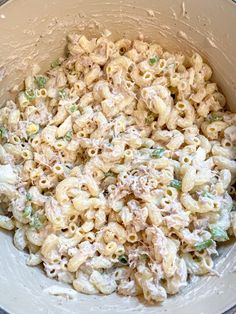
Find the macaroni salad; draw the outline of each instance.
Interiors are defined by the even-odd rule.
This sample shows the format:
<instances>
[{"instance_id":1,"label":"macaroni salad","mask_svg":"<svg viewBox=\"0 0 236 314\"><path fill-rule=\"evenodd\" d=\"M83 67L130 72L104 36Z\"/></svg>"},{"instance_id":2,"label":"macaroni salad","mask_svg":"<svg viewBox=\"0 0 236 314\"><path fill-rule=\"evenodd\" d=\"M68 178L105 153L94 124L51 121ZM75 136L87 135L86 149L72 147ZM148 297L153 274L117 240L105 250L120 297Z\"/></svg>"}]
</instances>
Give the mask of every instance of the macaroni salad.
<instances>
[{"instance_id":1,"label":"macaroni salad","mask_svg":"<svg viewBox=\"0 0 236 314\"><path fill-rule=\"evenodd\" d=\"M68 36L68 57L55 60L47 74L40 74L40 68L35 65L30 76L26 77L23 90L19 93L15 101L9 100L0 110L0 227L14 232L14 244L18 250L28 250L27 266L43 265L47 276L73 285L74 289L85 294L110 294L114 292L127 296L143 296L148 303L164 301L168 295L176 294L187 285L189 277L196 275L215 274L213 256L217 254L217 243L227 241L230 235L236 234L236 213L234 184L236 176L236 114L225 110L226 100L215 83L211 81L212 71L197 52L190 57L165 51L160 45L139 40L121 39L113 43L107 35L89 40L84 35L72 34Z\"/></svg>"}]
</instances>

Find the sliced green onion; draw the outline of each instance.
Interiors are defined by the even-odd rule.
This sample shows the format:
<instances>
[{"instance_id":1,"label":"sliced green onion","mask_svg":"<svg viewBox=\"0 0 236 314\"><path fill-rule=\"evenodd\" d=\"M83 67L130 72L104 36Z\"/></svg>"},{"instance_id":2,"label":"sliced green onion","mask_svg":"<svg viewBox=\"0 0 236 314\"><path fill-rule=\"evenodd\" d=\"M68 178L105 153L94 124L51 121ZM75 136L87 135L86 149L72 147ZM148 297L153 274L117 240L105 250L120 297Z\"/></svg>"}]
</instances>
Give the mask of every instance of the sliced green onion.
<instances>
[{"instance_id":1,"label":"sliced green onion","mask_svg":"<svg viewBox=\"0 0 236 314\"><path fill-rule=\"evenodd\" d=\"M27 99L27 100L31 101L35 99L36 97L36 95L35 90L31 89L30 90L26 90L24 93Z\"/></svg>"},{"instance_id":2,"label":"sliced green onion","mask_svg":"<svg viewBox=\"0 0 236 314\"><path fill-rule=\"evenodd\" d=\"M0 137L2 138L6 137L7 133L6 127L5 129L2 125L0 128Z\"/></svg>"},{"instance_id":3,"label":"sliced green onion","mask_svg":"<svg viewBox=\"0 0 236 314\"><path fill-rule=\"evenodd\" d=\"M121 257L120 255L118 259L120 263L124 265L128 265L128 259L127 255L122 255Z\"/></svg>"},{"instance_id":4,"label":"sliced green onion","mask_svg":"<svg viewBox=\"0 0 236 314\"><path fill-rule=\"evenodd\" d=\"M201 257L197 256L193 256L193 260L197 263L200 263L202 259Z\"/></svg>"},{"instance_id":5,"label":"sliced green onion","mask_svg":"<svg viewBox=\"0 0 236 314\"><path fill-rule=\"evenodd\" d=\"M171 181L169 185L170 186L179 190L182 188L182 182L179 180L175 179Z\"/></svg>"},{"instance_id":6,"label":"sliced green onion","mask_svg":"<svg viewBox=\"0 0 236 314\"><path fill-rule=\"evenodd\" d=\"M72 104L69 109L69 110L71 113L75 112L78 108L79 107L75 104Z\"/></svg>"},{"instance_id":7,"label":"sliced green onion","mask_svg":"<svg viewBox=\"0 0 236 314\"><path fill-rule=\"evenodd\" d=\"M31 201L32 199L32 195L28 192L27 191L26 196L27 201Z\"/></svg>"},{"instance_id":8,"label":"sliced green onion","mask_svg":"<svg viewBox=\"0 0 236 314\"><path fill-rule=\"evenodd\" d=\"M29 207L25 207L23 211L23 215L25 218L29 218L31 216L32 212L32 207L28 206Z\"/></svg>"},{"instance_id":9,"label":"sliced green onion","mask_svg":"<svg viewBox=\"0 0 236 314\"><path fill-rule=\"evenodd\" d=\"M204 190L201 194L202 197L212 198L210 199L214 198L213 197L212 193L205 191Z\"/></svg>"},{"instance_id":10,"label":"sliced green onion","mask_svg":"<svg viewBox=\"0 0 236 314\"><path fill-rule=\"evenodd\" d=\"M42 223L40 222L39 217L35 216L33 216L31 222L30 221L30 226L35 228L36 229L40 229L42 227Z\"/></svg>"},{"instance_id":11,"label":"sliced green onion","mask_svg":"<svg viewBox=\"0 0 236 314\"><path fill-rule=\"evenodd\" d=\"M39 76L35 78L35 81L38 87L39 89L40 87L40 89L45 87L46 82L46 78L43 76Z\"/></svg>"},{"instance_id":12,"label":"sliced green onion","mask_svg":"<svg viewBox=\"0 0 236 314\"><path fill-rule=\"evenodd\" d=\"M105 177L114 176L114 173L111 171L107 171L109 172L104 173Z\"/></svg>"},{"instance_id":13,"label":"sliced green onion","mask_svg":"<svg viewBox=\"0 0 236 314\"><path fill-rule=\"evenodd\" d=\"M149 59L149 64L152 65L153 65L159 61L159 57L157 56L153 57Z\"/></svg>"},{"instance_id":14,"label":"sliced green onion","mask_svg":"<svg viewBox=\"0 0 236 314\"><path fill-rule=\"evenodd\" d=\"M228 235L226 231L219 227L216 227L211 229L212 239L219 242L223 242L228 240L229 239Z\"/></svg>"},{"instance_id":15,"label":"sliced green onion","mask_svg":"<svg viewBox=\"0 0 236 314\"><path fill-rule=\"evenodd\" d=\"M58 96L62 99L64 99L66 97L66 93L65 89L59 89L58 92Z\"/></svg>"},{"instance_id":16,"label":"sliced green onion","mask_svg":"<svg viewBox=\"0 0 236 314\"><path fill-rule=\"evenodd\" d=\"M151 154L152 157L155 158L159 158L163 157L164 153L165 153L165 149L163 148L158 148L154 150Z\"/></svg>"},{"instance_id":17,"label":"sliced green onion","mask_svg":"<svg viewBox=\"0 0 236 314\"><path fill-rule=\"evenodd\" d=\"M233 202L232 206L231 211L236 211L236 202Z\"/></svg>"},{"instance_id":18,"label":"sliced green onion","mask_svg":"<svg viewBox=\"0 0 236 314\"><path fill-rule=\"evenodd\" d=\"M155 119L155 116L151 113L149 113L145 119L145 123L147 124L151 124Z\"/></svg>"},{"instance_id":19,"label":"sliced green onion","mask_svg":"<svg viewBox=\"0 0 236 314\"><path fill-rule=\"evenodd\" d=\"M211 113L208 117L209 122L219 121L223 120L223 117L218 115L215 113Z\"/></svg>"},{"instance_id":20,"label":"sliced green onion","mask_svg":"<svg viewBox=\"0 0 236 314\"><path fill-rule=\"evenodd\" d=\"M54 67L60 66L60 62L59 59L54 60L51 64L51 68L56 68Z\"/></svg>"},{"instance_id":21,"label":"sliced green onion","mask_svg":"<svg viewBox=\"0 0 236 314\"><path fill-rule=\"evenodd\" d=\"M213 240L212 239L208 239L208 240L203 241L196 244L194 245L196 246L194 246L197 251L201 251L209 247L213 244Z\"/></svg>"},{"instance_id":22,"label":"sliced green onion","mask_svg":"<svg viewBox=\"0 0 236 314\"><path fill-rule=\"evenodd\" d=\"M148 255L146 254L140 254L139 256L139 260L142 261L146 261L148 259Z\"/></svg>"},{"instance_id":23,"label":"sliced green onion","mask_svg":"<svg viewBox=\"0 0 236 314\"><path fill-rule=\"evenodd\" d=\"M64 137L65 140L70 141L72 138L72 131L68 131Z\"/></svg>"},{"instance_id":24,"label":"sliced green onion","mask_svg":"<svg viewBox=\"0 0 236 314\"><path fill-rule=\"evenodd\" d=\"M40 229L43 225L47 219L45 215L37 215L37 213L33 215L30 222L30 226L35 228L36 229Z\"/></svg>"}]
</instances>

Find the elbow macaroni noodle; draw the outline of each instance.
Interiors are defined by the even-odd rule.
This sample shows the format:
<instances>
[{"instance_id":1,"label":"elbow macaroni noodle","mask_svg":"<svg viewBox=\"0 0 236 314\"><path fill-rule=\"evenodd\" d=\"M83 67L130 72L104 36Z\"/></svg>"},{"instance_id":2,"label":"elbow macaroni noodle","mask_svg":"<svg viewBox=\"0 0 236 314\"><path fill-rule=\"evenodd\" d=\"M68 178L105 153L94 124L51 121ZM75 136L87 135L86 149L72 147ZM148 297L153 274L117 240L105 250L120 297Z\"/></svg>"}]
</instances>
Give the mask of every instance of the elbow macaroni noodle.
<instances>
[{"instance_id":1,"label":"elbow macaroni noodle","mask_svg":"<svg viewBox=\"0 0 236 314\"><path fill-rule=\"evenodd\" d=\"M236 180L236 114L225 110L226 99L211 80L212 70L197 52L190 57L165 51L157 44L136 40L132 41L125 39L114 42L107 37L88 39L84 36L72 34L68 38L68 57L59 59L55 66L45 74L32 74L25 79L25 89L19 93L16 102L7 101L5 107L0 109L0 190L1 198L0 227L7 230L14 230L14 245L20 250L28 250L27 266L35 266L43 263L47 276L72 284L77 291L88 294L109 294L115 291L122 295L131 296L142 295L150 303L164 301L168 295L176 294L187 284L189 275L201 275L214 272L213 254L217 253L216 243L228 240L227 232L229 228L236 234L235 190L232 186Z\"/></svg>"}]
</instances>

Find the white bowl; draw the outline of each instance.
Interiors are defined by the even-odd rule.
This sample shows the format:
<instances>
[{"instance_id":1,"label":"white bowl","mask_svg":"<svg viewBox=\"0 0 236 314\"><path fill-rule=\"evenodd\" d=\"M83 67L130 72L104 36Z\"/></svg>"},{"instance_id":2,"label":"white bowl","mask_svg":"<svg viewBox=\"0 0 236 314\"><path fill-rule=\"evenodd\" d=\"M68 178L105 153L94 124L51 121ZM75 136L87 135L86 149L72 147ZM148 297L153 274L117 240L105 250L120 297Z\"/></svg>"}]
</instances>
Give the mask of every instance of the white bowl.
<instances>
[{"instance_id":1,"label":"white bowl","mask_svg":"<svg viewBox=\"0 0 236 314\"><path fill-rule=\"evenodd\" d=\"M39 0L11 0L0 7L0 41L1 45L0 66L0 99L4 100L12 96L9 90L22 81L29 70L31 65L36 62L46 69L53 60L64 52L66 40L66 35L74 30L90 35L98 35L105 29L110 29L115 39L124 36L131 38L135 38L139 32L144 34L145 40L154 40L169 49L188 53L193 50L198 50L207 60L214 70L215 78L226 97L231 110L236 111L236 3L230 0L174 0L122 0L118 1L88 0ZM77 293L75 300L63 300L48 294L44 289L58 283L47 278L41 269L27 267L25 263L26 255L16 250L12 243L11 234L0 232L1 249L0 254L0 306L11 314L36 314L43 313L62 314L77 313L82 314L103 313L107 314L124 313L129 314L133 313L198 314L202 313L211 314L221 314L236 304L236 272L232 272L233 264L236 259L235 245L231 244L221 250L221 255L216 264L216 270L221 273L221 277L206 276L191 284L180 294L169 298L164 304L152 306L146 306L134 298L121 297L114 294L109 296L88 296Z\"/></svg>"}]
</instances>

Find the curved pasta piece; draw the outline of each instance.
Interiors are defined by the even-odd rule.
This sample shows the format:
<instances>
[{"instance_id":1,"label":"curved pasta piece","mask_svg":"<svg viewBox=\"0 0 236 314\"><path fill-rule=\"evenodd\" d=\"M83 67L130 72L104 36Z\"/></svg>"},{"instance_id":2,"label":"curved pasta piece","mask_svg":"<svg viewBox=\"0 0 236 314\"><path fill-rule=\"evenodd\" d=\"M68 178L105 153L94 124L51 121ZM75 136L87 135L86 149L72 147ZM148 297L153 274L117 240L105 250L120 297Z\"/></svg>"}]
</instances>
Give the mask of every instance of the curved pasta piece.
<instances>
[{"instance_id":1,"label":"curved pasta piece","mask_svg":"<svg viewBox=\"0 0 236 314\"><path fill-rule=\"evenodd\" d=\"M112 275L105 274L101 274L101 273L95 270L94 270L91 275L89 279L89 280L101 293L106 294L110 294L114 292L116 290L117 286L115 281Z\"/></svg>"},{"instance_id":2,"label":"curved pasta piece","mask_svg":"<svg viewBox=\"0 0 236 314\"><path fill-rule=\"evenodd\" d=\"M78 271L77 273L77 277L73 282L73 287L79 292L90 295L90 294L93 295L99 293L99 290L89 281L89 277L81 271Z\"/></svg>"},{"instance_id":3,"label":"curved pasta piece","mask_svg":"<svg viewBox=\"0 0 236 314\"><path fill-rule=\"evenodd\" d=\"M59 183L56 187L56 189L55 193L57 201L61 204L64 204L70 200L68 195L68 191L73 188L81 185L81 181L77 178L75 177L68 177Z\"/></svg>"}]
</instances>

